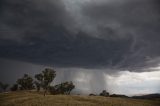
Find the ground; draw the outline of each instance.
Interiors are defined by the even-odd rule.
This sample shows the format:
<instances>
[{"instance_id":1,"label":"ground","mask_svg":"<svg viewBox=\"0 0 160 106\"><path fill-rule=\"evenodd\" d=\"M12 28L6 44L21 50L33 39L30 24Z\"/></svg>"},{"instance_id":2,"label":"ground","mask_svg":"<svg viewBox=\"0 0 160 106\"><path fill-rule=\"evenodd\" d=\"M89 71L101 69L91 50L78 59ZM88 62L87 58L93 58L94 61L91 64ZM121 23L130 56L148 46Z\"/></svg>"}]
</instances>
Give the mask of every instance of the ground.
<instances>
[{"instance_id":1,"label":"ground","mask_svg":"<svg viewBox=\"0 0 160 106\"><path fill-rule=\"evenodd\" d=\"M42 94L39 94L35 92L31 92L25 91L26 92L18 91L20 92L15 92L1 93L0 96L0 106L160 106L160 99L148 100L143 100L127 98L117 98L107 97L93 96L89 96L71 95L48 95L44 97Z\"/></svg>"}]
</instances>

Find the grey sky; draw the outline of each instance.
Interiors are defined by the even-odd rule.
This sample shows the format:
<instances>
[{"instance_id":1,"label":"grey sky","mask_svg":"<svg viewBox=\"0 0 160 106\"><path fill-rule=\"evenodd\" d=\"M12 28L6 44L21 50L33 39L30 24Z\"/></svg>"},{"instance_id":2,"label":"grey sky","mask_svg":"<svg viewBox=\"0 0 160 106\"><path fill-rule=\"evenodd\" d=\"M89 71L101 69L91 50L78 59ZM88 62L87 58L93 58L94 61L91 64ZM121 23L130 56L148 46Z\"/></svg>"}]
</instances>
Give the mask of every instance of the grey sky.
<instances>
[{"instance_id":1,"label":"grey sky","mask_svg":"<svg viewBox=\"0 0 160 106\"><path fill-rule=\"evenodd\" d=\"M99 91L103 89L107 86L107 89L111 89L111 85L105 86L104 83L108 83L103 75L105 74L110 75L117 75L117 73L125 71L138 73L145 72L159 72L159 69L155 71L155 68L159 67L160 61L160 42L159 44L160 36L160 22L159 24L160 16L160 7L159 9L160 2L156 0L93 0L27 0L0 0L0 44L1 80L2 80L7 82L7 73L12 72L9 82L22 74L27 72L31 74L36 73L47 66L54 67L58 70L62 70L58 73L62 75L58 81L63 80L74 80L78 82L77 78L78 78L77 74L83 77L83 73L88 73L88 79L90 77L92 81L83 85L91 84L91 86L85 88L90 90L94 88L93 92ZM153 86L151 91L156 91L160 86ZM137 86L137 90L143 88ZM98 82L94 85L93 81ZM129 74L121 73L127 76ZM118 76L112 78L118 79ZM155 85L158 83L155 80ZM123 85L122 88L127 86ZM24 66L26 69L23 70ZM80 87L81 85L76 85Z\"/></svg>"}]
</instances>

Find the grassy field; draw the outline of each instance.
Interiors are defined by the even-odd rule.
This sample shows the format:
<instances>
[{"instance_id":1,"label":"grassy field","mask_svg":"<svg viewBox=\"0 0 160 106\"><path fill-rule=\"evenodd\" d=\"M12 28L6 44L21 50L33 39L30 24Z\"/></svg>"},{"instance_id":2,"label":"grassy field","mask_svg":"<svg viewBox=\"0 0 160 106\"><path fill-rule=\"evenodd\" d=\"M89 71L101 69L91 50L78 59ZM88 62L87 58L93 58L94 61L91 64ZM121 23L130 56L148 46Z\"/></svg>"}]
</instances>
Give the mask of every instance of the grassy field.
<instances>
[{"instance_id":1,"label":"grassy field","mask_svg":"<svg viewBox=\"0 0 160 106\"><path fill-rule=\"evenodd\" d=\"M113 98L109 97L91 96L75 96L57 95L48 95L44 97L42 94L38 94L33 92L12 92L8 93L1 93L0 96L0 106L160 106L160 100L140 100L125 98Z\"/></svg>"}]
</instances>

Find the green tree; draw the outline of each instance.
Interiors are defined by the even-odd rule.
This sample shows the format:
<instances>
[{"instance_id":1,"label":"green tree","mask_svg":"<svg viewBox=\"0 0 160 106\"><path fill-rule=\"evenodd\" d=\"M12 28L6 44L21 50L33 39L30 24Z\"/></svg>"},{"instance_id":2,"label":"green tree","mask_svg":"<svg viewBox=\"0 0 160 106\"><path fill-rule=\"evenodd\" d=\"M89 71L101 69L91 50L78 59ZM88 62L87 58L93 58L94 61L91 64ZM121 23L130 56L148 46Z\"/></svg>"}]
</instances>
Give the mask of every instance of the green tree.
<instances>
[{"instance_id":1,"label":"green tree","mask_svg":"<svg viewBox=\"0 0 160 106\"><path fill-rule=\"evenodd\" d=\"M65 94L70 95L71 91L75 88L75 86L72 81L68 82L65 82L64 84L64 88Z\"/></svg>"},{"instance_id":2,"label":"green tree","mask_svg":"<svg viewBox=\"0 0 160 106\"><path fill-rule=\"evenodd\" d=\"M44 97L46 95L46 91L47 92L49 87L51 83L54 79L56 75L56 72L52 69L47 68L43 71L41 72L43 73L37 74L35 75L35 79L36 78L38 82L44 90Z\"/></svg>"},{"instance_id":3,"label":"green tree","mask_svg":"<svg viewBox=\"0 0 160 106\"><path fill-rule=\"evenodd\" d=\"M0 87L5 93L6 90L9 86L9 84L7 84L0 82Z\"/></svg>"},{"instance_id":4,"label":"green tree","mask_svg":"<svg viewBox=\"0 0 160 106\"><path fill-rule=\"evenodd\" d=\"M73 89L75 89L75 86L72 81L70 83L69 90L68 94L70 94Z\"/></svg>"},{"instance_id":5,"label":"green tree","mask_svg":"<svg viewBox=\"0 0 160 106\"><path fill-rule=\"evenodd\" d=\"M17 80L17 84L19 85L21 90L30 90L34 88L33 80L34 79L27 74L23 74L25 75L21 78Z\"/></svg>"},{"instance_id":6,"label":"green tree","mask_svg":"<svg viewBox=\"0 0 160 106\"><path fill-rule=\"evenodd\" d=\"M53 86L55 87L50 87L50 90L51 94L64 94L69 95L71 92L75 87L75 86L72 82L71 80L70 82L66 82Z\"/></svg>"}]
</instances>

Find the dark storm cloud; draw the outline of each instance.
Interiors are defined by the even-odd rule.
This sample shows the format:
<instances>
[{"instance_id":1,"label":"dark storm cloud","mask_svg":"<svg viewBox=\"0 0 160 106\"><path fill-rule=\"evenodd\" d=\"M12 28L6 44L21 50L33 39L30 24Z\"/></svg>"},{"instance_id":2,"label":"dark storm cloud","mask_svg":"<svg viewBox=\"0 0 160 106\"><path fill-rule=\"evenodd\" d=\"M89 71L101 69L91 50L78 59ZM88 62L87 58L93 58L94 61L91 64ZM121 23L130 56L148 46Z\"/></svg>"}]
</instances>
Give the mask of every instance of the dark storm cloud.
<instances>
[{"instance_id":1,"label":"dark storm cloud","mask_svg":"<svg viewBox=\"0 0 160 106\"><path fill-rule=\"evenodd\" d=\"M110 1L100 0L104 2L96 2L98 1L91 2L83 6L83 14L89 18L94 24L98 31L97 30L99 36L105 39L123 39L128 37L132 38L132 43L130 47L130 52L126 55L125 56L119 64L121 68L121 66L132 68L148 66L153 65L157 65L155 62L147 64L149 62L148 61L156 59L157 64L158 63L157 58L159 58L160 50L158 49L160 46L159 39L160 41L160 35L159 37L160 31L159 32L160 24L159 22L160 18L160 12L158 11L159 1L157 0L140 0L142 1L136 0L124 0L120 2L116 1Z\"/></svg>"},{"instance_id":2,"label":"dark storm cloud","mask_svg":"<svg viewBox=\"0 0 160 106\"><path fill-rule=\"evenodd\" d=\"M99 1L90 1L84 4L83 3L79 12L82 18L79 19L79 22L75 22L74 18L77 18L66 10L64 3L60 0L59 1L49 0L44 1L42 0L26 0L22 1L18 0L13 1L11 0L1 0L0 21L0 49L0 58L6 58L20 60L30 62L38 64L46 64L62 67L104 68L109 68L117 70L124 69L143 69L147 66L151 67L159 64L159 60L160 52L159 48L160 46L159 39L160 41L159 30L160 26L159 22L160 18L157 1L145 0L137 1L139 0L125 0L117 2L114 0L114 2L101 0ZM81 27L80 25L77 34L70 31L74 27L76 23L83 23ZM89 25L89 29L85 28Z\"/></svg>"},{"instance_id":3,"label":"dark storm cloud","mask_svg":"<svg viewBox=\"0 0 160 106\"><path fill-rule=\"evenodd\" d=\"M26 36L44 36L51 32L50 31L54 29L54 27L59 26L65 25L67 21L64 21L68 19L69 15L66 13L64 4L60 1L62 0L54 1L56 0L23 0L25 1L17 0L2 0L1 3L0 21L1 25L0 23L1 38L5 38L18 39L18 40Z\"/></svg>"},{"instance_id":4,"label":"dark storm cloud","mask_svg":"<svg viewBox=\"0 0 160 106\"><path fill-rule=\"evenodd\" d=\"M122 56L123 56L128 52L130 39L121 40L117 41L108 41L91 37L86 35L83 33L79 33L76 38L67 38L66 36L66 32L65 34L61 27L59 31L57 30L51 34L56 33L60 34L57 36L46 36L47 38L46 39L42 39L35 37L27 38L25 39L25 43L16 43L14 42L7 45L2 43L0 44L2 45L1 56L7 58L7 57L16 59L17 58L21 60L43 64L55 64L53 65L64 67L62 66L85 67L100 67L109 65L116 64L121 61ZM113 61L112 64L108 62ZM6 40L5 42L11 42Z\"/></svg>"}]
</instances>

